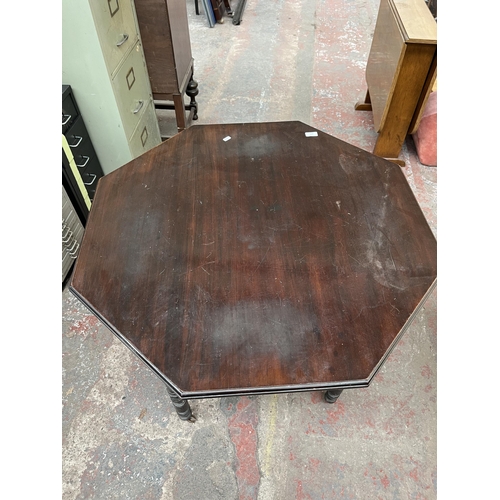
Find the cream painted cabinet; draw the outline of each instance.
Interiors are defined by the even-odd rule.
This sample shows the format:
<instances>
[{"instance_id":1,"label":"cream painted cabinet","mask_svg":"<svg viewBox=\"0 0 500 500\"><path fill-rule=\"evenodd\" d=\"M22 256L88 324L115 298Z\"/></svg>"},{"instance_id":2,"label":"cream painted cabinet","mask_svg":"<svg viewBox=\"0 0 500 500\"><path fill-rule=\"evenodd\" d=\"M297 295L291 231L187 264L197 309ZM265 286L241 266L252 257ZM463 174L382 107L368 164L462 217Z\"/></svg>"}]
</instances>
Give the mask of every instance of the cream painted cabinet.
<instances>
[{"instance_id":1,"label":"cream painted cabinet","mask_svg":"<svg viewBox=\"0 0 500 500\"><path fill-rule=\"evenodd\" d=\"M85 120L89 134L105 174L112 171L160 143L161 139L143 51L138 29L133 0L62 0L62 83L71 86Z\"/></svg>"},{"instance_id":2,"label":"cream painted cabinet","mask_svg":"<svg viewBox=\"0 0 500 500\"><path fill-rule=\"evenodd\" d=\"M124 0L89 0L97 31L100 41L104 57L110 74L114 76L120 62L123 58L138 41L138 32L135 21L132 2Z\"/></svg>"}]
</instances>

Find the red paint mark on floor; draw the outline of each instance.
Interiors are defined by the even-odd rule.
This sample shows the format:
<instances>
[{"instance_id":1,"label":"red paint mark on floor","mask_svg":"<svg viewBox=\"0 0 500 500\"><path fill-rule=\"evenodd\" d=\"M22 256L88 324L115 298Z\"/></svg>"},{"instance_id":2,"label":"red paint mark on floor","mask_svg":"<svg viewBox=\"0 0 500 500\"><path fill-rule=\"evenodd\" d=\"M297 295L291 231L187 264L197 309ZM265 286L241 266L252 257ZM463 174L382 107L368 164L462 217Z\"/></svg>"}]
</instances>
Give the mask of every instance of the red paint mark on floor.
<instances>
[{"instance_id":1,"label":"red paint mark on floor","mask_svg":"<svg viewBox=\"0 0 500 500\"><path fill-rule=\"evenodd\" d=\"M367 418L365 421L366 425L368 425L370 427L375 428L375 424L372 418Z\"/></svg>"},{"instance_id":2,"label":"red paint mark on floor","mask_svg":"<svg viewBox=\"0 0 500 500\"><path fill-rule=\"evenodd\" d=\"M302 500L305 498L303 492L302 486L302 482L300 480L298 481L297 482L297 487L296 500Z\"/></svg>"},{"instance_id":3,"label":"red paint mark on floor","mask_svg":"<svg viewBox=\"0 0 500 500\"><path fill-rule=\"evenodd\" d=\"M307 436L308 435L313 434L317 434L317 431L312 427L311 423L308 423L308 427L306 431Z\"/></svg>"},{"instance_id":4,"label":"red paint mark on floor","mask_svg":"<svg viewBox=\"0 0 500 500\"><path fill-rule=\"evenodd\" d=\"M327 423L331 425L335 424L341 417L345 415L345 406L341 401L337 400L335 404L335 408L331 410L327 410Z\"/></svg>"},{"instance_id":5,"label":"red paint mark on floor","mask_svg":"<svg viewBox=\"0 0 500 500\"><path fill-rule=\"evenodd\" d=\"M88 330L97 326L98 320L95 316L91 315L87 315L81 320L76 321L70 328L69 331L80 335L85 333Z\"/></svg>"},{"instance_id":6,"label":"red paint mark on floor","mask_svg":"<svg viewBox=\"0 0 500 500\"><path fill-rule=\"evenodd\" d=\"M313 391L311 394L311 403L314 404L324 403L323 397L324 393L319 391Z\"/></svg>"},{"instance_id":7,"label":"red paint mark on floor","mask_svg":"<svg viewBox=\"0 0 500 500\"><path fill-rule=\"evenodd\" d=\"M315 472L318 468L321 462L317 459L313 458L309 458L309 464L311 469Z\"/></svg>"},{"instance_id":8,"label":"red paint mark on floor","mask_svg":"<svg viewBox=\"0 0 500 500\"><path fill-rule=\"evenodd\" d=\"M426 365L422 368L421 372L422 376L426 378L430 378L432 374L432 371L428 365Z\"/></svg>"},{"instance_id":9,"label":"red paint mark on floor","mask_svg":"<svg viewBox=\"0 0 500 500\"><path fill-rule=\"evenodd\" d=\"M409 475L413 480L417 482L419 478L418 477L418 471L416 466L409 474Z\"/></svg>"},{"instance_id":10,"label":"red paint mark on floor","mask_svg":"<svg viewBox=\"0 0 500 500\"><path fill-rule=\"evenodd\" d=\"M386 474L381 478L381 482L384 488L388 488L390 484L390 482Z\"/></svg>"},{"instance_id":11,"label":"red paint mark on floor","mask_svg":"<svg viewBox=\"0 0 500 500\"><path fill-rule=\"evenodd\" d=\"M235 448L237 464L236 475L238 486L240 500L252 500L256 498L259 484L260 476L257 460L257 434L256 430L257 420L257 413L255 401L243 396L239 401L236 408L236 413L229 418L229 430L230 436Z\"/></svg>"},{"instance_id":12,"label":"red paint mark on floor","mask_svg":"<svg viewBox=\"0 0 500 500\"><path fill-rule=\"evenodd\" d=\"M295 500L312 500L310 495L306 494L303 490L302 481L298 480L297 483L297 490Z\"/></svg>"}]
</instances>

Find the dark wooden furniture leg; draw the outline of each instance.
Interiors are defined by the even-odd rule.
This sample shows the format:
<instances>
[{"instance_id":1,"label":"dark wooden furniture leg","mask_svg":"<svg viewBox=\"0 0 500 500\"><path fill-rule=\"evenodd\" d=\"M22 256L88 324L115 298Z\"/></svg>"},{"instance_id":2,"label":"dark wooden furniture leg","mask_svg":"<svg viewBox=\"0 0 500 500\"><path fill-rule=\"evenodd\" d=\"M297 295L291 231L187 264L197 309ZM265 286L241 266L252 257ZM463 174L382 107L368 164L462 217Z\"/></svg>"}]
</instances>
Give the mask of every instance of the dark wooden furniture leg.
<instances>
[{"instance_id":1,"label":"dark wooden furniture leg","mask_svg":"<svg viewBox=\"0 0 500 500\"><path fill-rule=\"evenodd\" d=\"M187 86L186 93L190 98L190 103L189 105L190 109L194 110L194 113L192 118L193 120L197 120L198 119L197 110L197 104L195 98L198 94L199 92L198 88L198 84L193 78L193 73L189 82Z\"/></svg>"},{"instance_id":2,"label":"dark wooden furniture leg","mask_svg":"<svg viewBox=\"0 0 500 500\"><path fill-rule=\"evenodd\" d=\"M174 94L173 97L174 107L176 118L178 133L186 129L186 120L184 103L183 94Z\"/></svg>"},{"instance_id":3,"label":"dark wooden furniture leg","mask_svg":"<svg viewBox=\"0 0 500 500\"><path fill-rule=\"evenodd\" d=\"M228 0L224 0L224 4L226 9L227 14L229 17L233 17L233 13L230 5L230 1Z\"/></svg>"},{"instance_id":4,"label":"dark wooden furniture leg","mask_svg":"<svg viewBox=\"0 0 500 500\"><path fill-rule=\"evenodd\" d=\"M338 389L334 390L333 389L331 390L327 390L325 393L324 398L326 402L331 404L335 403L340 395L343 391L342 389Z\"/></svg>"},{"instance_id":5,"label":"dark wooden furniture leg","mask_svg":"<svg viewBox=\"0 0 500 500\"><path fill-rule=\"evenodd\" d=\"M195 423L196 419L193 415L188 401L182 399L167 385L167 391L169 395L175 409L178 415L181 420L186 420Z\"/></svg>"},{"instance_id":6,"label":"dark wooden furniture leg","mask_svg":"<svg viewBox=\"0 0 500 500\"><path fill-rule=\"evenodd\" d=\"M199 93L198 84L193 78L193 73L191 73L190 79L187 85L185 93L190 99L190 104L185 106L184 99L182 94L174 94L173 97L174 106L178 131L181 132L187 128L187 124L185 110L193 111L192 120L198 120L197 109L197 104L195 98Z\"/></svg>"}]
</instances>

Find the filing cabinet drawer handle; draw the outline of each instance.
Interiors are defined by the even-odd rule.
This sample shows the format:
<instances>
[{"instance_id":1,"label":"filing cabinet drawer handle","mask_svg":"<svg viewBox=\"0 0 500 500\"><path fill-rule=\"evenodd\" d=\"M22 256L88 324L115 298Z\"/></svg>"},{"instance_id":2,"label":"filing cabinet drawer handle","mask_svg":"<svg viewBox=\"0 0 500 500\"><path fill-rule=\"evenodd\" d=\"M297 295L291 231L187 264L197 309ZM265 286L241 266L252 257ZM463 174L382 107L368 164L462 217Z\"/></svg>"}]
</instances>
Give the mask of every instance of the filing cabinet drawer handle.
<instances>
[{"instance_id":1,"label":"filing cabinet drawer handle","mask_svg":"<svg viewBox=\"0 0 500 500\"><path fill-rule=\"evenodd\" d=\"M96 179L97 177L97 175L95 174L90 174L88 175L93 175L94 178L93 178L91 182L87 183L84 182L84 184L88 186L88 185L92 185Z\"/></svg>"},{"instance_id":2,"label":"filing cabinet drawer handle","mask_svg":"<svg viewBox=\"0 0 500 500\"><path fill-rule=\"evenodd\" d=\"M121 40L117 42L116 46L119 47L125 43L128 40L129 36L128 34L123 34Z\"/></svg>"},{"instance_id":3,"label":"filing cabinet drawer handle","mask_svg":"<svg viewBox=\"0 0 500 500\"><path fill-rule=\"evenodd\" d=\"M87 164L89 162L90 158L89 156L81 155L81 157L85 159L85 162L82 164L75 164L80 168L84 168Z\"/></svg>"},{"instance_id":4,"label":"filing cabinet drawer handle","mask_svg":"<svg viewBox=\"0 0 500 500\"><path fill-rule=\"evenodd\" d=\"M77 251L79 247L77 247L74 252L75 253L69 253L69 255L72 259L76 259L77 257Z\"/></svg>"},{"instance_id":5,"label":"filing cabinet drawer handle","mask_svg":"<svg viewBox=\"0 0 500 500\"><path fill-rule=\"evenodd\" d=\"M66 125L70 120L73 117L70 115L64 115L63 113L62 117L63 117L62 125ZM66 118L65 120L63 119Z\"/></svg>"},{"instance_id":6,"label":"filing cabinet drawer handle","mask_svg":"<svg viewBox=\"0 0 500 500\"><path fill-rule=\"evenodd\" d=\"M76 255L76 251L78 250L79 246L79 244L77 240L75 240L71 248L66 251L70 254L70 256L74 258L73 255Z\"/></svg>"},{"instance_id":7,"label":"filing cabinet drawer handle","mask_svg":"<svg viewBox=\"0 0 500 500\"><path fill-rule=\"evenodd\" d=\"M73 235L73 233L69 228L65 235L62 236L62 242L65 244L67 244L70 240Z\"/></svg>"},{"instance_id":8,"label":"filing cabinet drawer handle","mask_svg":"<svg viewBox=\"0 0 500 500\"><path fill-rule=\"evenodd\" d=\"M72 148L75 148L79 146L83 139L83 137L79 136L73 136L74 139L78 139L77 140L76 144L70 144L68 145Z\"/></svg>"},{"instance_id":9,"label":"filing cabinet drawer handle","mask_svg":"<svg viewBox=\"0 0 500 500\"><path fill-rule=\"evenodd\" d=\"M137 114L142 108L144 104L144 101L143 100L139 100L139 103L137 107L133 112L135 114Z\"/></svg>"}]
</instances>

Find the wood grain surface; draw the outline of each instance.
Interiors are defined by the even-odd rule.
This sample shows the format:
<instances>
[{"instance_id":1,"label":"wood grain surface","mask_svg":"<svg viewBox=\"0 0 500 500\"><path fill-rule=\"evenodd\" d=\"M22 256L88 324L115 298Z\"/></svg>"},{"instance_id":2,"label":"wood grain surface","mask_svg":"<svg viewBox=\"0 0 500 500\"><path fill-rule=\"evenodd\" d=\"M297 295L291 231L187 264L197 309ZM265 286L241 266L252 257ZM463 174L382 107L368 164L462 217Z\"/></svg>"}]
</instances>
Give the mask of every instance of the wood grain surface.
<instances>
[{"instance_id":1,"label":"wood grain surface","mask_svg":"<svg viewBox=\"0 0 500 500\"><path fill-rule=\"evenodd\" d=\"M152 91L154 99L171 99L172 95L184 92L193 63L191 49L186 7L185 2L181 2L169 0L135 0L135 8Z\"/></svg>"},{"instance_id":2,"label":"wood grain surface","mask_svg":"<svg viewBox=\"0 0 500 500\"><path fill-rule=\"evenodd\" d=\"M366 78L371 101L375 129L379 134L373 153L384 158L397 158L407 135L416 132L436 74L437 29L435 21L423 0L381 0L371 47L366 69Z\"/></svg>"},{"instance_id":3,"label":"wood grain surface","mask_svg":"<svg viewBox=\"0 0 500 500\"><path fill-rule=\"evenodd\" d=\"M70 287L116 334L184 397L199 397L261 391L366 386L436 280L436 241L406 180L398 166L323 133L308 138L304 133L316 130L300 122L193 126L100 180Z\"/></svg>"},{"instance_id":4,"label":"wood grain surface","mask_svg":"<svg viewBox=\"0 0 500 500\"><path fill-rule=\"evenodd\" d=\"M435 45L437 40L437 25L429 8L424 0L388 0L389 3L400 26L405 38L409 43L428 44Z\"/></svg>"},{"instance_id":5,"label":"wood grain surface","mask_svg":"<svg viewBox=\"0 0 500 500\"><path fill-rule=\"evenodd\" d=\"M374 125L375 130L380 133L384 126L387 118L388 110L395 88L399 71L404 60L405 42L398 23L390 6L388 0L381 0L374 33L366 68L366 77L372 106Z\"/></svg>"}]
</instances>

